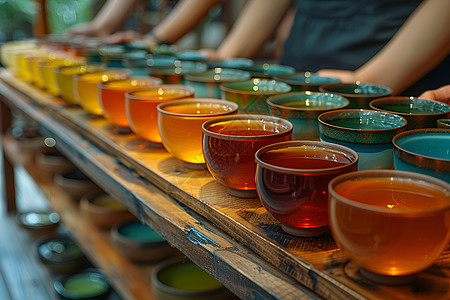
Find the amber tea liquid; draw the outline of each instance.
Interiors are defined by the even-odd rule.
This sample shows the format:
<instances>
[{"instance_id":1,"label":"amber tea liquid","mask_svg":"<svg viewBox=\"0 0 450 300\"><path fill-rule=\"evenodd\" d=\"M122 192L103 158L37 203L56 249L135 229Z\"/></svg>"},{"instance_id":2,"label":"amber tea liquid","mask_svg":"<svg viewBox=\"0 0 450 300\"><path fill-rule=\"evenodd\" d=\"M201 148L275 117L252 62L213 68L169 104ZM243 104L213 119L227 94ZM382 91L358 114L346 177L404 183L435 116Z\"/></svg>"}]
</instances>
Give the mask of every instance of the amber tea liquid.
<instances>
[{"instance_id":1,"label":"amber tea liquid","mask_svg":"<svg viewBox=\"0 0 450 300\"><path fill-rule=\"evenodd\" d=\"M342 245L351 252L366 253L368 254L359 261L371 272L386 275L408 275L414 273L418 266L433 263L432 258L441 253L446 246L450 232L450 213L448 209L450 200L448 196L436 186L423 184L406 180L392 180L388 178L365 178L357 180L342 182L335 187L335 191L341 196L364 205L368 205L374 209L363 210L338 201L335 208L336 220L340 220L339 227L341 231L335 233L341 237L345 235L345 239L340 238Z\"/></svg>"},{"instance_id":2,"label":"amber tea liquid","mask_svg":"<svg viewBox=\"0 0 450 300\"><path fill-rule=\"evenodd\" d=\"M262 172L261 176L257 176L258 191L265 201L263 203L266 208L273 216L284 224L292 227L307 228L315 228L328 226L328 182L337 175L356 170L356 164L350 165L353 161L348 157L340 152L314 147L299 146L293 147L269 150L261 155L260 160L273 166L296 170L294 175L279 169L275 171L265 168L259 168L257 172Z\"/></svg>"}]
</instances>

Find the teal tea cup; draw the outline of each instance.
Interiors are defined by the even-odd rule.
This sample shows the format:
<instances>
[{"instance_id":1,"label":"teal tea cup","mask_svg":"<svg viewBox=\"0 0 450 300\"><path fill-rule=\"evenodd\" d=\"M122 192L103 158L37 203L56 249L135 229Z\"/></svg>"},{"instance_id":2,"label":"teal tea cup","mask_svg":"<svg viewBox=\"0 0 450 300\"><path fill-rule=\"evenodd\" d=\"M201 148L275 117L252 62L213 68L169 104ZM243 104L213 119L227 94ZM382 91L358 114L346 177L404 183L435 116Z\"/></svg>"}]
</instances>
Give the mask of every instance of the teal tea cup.
<instances>
[{"instance_id":1,"label":"teal tea cup","mask_svg":"<svg viewBox=\"0 0 450 300\"><path fill-rule=\"evenodd\" d=\"M324 112L334 110L346 108L349 104L349 101L345 98L339 95L324 93L305 91L307 92L295 92L269 97L266 102L269 106L271 115L289 120L293 125L293 139L298 140L303 139L318 140L320 139L319 128L317 117Z\"/></svg>"},{"instance_id":2,"label":"teal tea cup","mask_svg":"<svg viewBox=\"0 0 450 300\"><path fill-rule=\"evenodd\" d=\"M397 97L385 97L373 100L369 104L371 108L376 110L394 113L403 117L407 120L406 130L425 128L437 128L437 119L444 119L450 117L450 105L437 101L420 99L413 97L404 97L401 96Z\"/></svg>"},{"instance_id":3,"label":"teal tea cup","mask_svg":"<svg viewBox=\"0 0 450 300\"><path fill-rule=\"evenodd\" d=\"M229 59L214 61L207 61L206 63L208 66L208 68L226 68L237 69L245 67L249 67L253 65L254 64L253 60L246 58L229 58Z\"/></svg>"},{"instance_id":4,"label":"teal tea cup","mask_svg":"<svg viewBox=\"0 0 450 300\"><path fill-rule=\"evenodd\" d=\"M398 134L393 138L394 152L394 169L399 170L420 173L432 176L450 183L450 129L432 128L425 128L406 131Z\"/></svg>"},{"instance_id":5,"label":"teal tea cup","mask_svg":"<svg viewBox=\"0 0 450 300\"><path fill-rule=\"evenodd\" d=\"M186 85L193 87L195 89L196 97L201 98L215 98L220 99L221 95L220 84L225 83L248 81L251 77L250 73L245 71L235 69L215 68L201 73L189 73L185 75L185 81Z\"/></svg>"},{"instance_id":6,"label":"teal tea cup","mask_svg":"<svg viewBox=\"0 0 450 300\"><path fill-rule=\"evenodd\" d=\"M450 129L450 119L438 119L437 122L437 127L440 128L445 128Z\"/></svg>"},{"instance_id":7,"label":"teal tea cup","mask_svg":"<svg viewBox=\"0 0 450 300\"><path fill-rule=\"evenodd\" d=\"M319 92L319 87L326 84L339 83L341 82L338 78L321 76L315 73L307 72L299 72L297 73L284 75L274 76L274 79L288 84L292 87L292 91L308 91Z\"/></svg>"},{"instance_id":8,"label":"teal tea cup","mask_svg":"<svg viewBox=\"0 0 450 300\"><path fill-rule=\"evenodd\" d=\"M340 95L347 98L350 102L348 108L355 109L368 109L370 101L376 98L385 97L390 96L392 92L391 89L385 86L367 83L360 83L352 83L351 84L345 83L326 84L319 87L319 91L331 93Z\"/></svg>"},{"instance_id":9,"label":"teal tea cup","mask_svg":"<svg viewBox=\"0 0 450 300\"><path fill-rule=\"evenodd\" d=\"M250 72L252 76L252 77L265 78L271 78L275 76L290 74L294 74L296 69L290 66L270 63L261 63L259 64L254 64L250 66L244 67L239 68L239 69Z\"/></svg>"},{"instance_id":10,"label":"teal tea cup","mask_svg":"<svg viewBox=\"0 0 450 300\"><path fill-rule=\"evenodd\" d=\"M270 115L269 114L270 109L266 102L266 99L271 96L290 92L292 88L288 84L274 80L259 78L253 78L247 81L222 84L219 86L222 93L222 99L237 103L239 107L238 113Z\"/></svg>"},{"instance_id":11,"label":"teal tea cup","mask_svg":"<svg viewBox=\"0 0 450 300\"><path fill-rule=\"evenodd\" d=\"M407 122L403 117L389 113L370 110L346 109L344 110L337 110L324 113L318 116L320 136L321 141L339 144L349 147L358 153L359 157L358 170L375 169L393 169L393 151L392 138L397 134L403 130Z\"/></svg>"},{"instance_id":12,"label":"teal tea cup","mask_svg":"<svg viewBox=\"0 0 450 300\"><path fill-rule=\"evenodd\" d=\"M170 84L185 84L184 76L188 73L192 74L197 73L205 72L207 69L207 65L199 62L185 61L176 60L171 63L169 62L171 61L159 63L161 62L156 63L150 59L148 62L149 65L147 70L149 75L163 80L163 83Z\"/></svg>"}]
</instances>

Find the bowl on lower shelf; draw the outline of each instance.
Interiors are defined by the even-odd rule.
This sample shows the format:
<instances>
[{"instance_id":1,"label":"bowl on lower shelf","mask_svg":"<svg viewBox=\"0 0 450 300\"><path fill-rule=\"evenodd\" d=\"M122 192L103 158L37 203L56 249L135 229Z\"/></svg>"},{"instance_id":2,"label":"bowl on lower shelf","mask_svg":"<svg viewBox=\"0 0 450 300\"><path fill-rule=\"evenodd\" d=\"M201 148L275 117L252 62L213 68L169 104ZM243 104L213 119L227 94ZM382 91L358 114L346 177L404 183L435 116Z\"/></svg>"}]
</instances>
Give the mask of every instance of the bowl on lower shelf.
<instances>
[{"instance_id":1,"label":"bowl on lower shelf","mask_svg":"<svg viewBox=\"0 0 450 300\"><path fill-rule=\"evenodd\" d=\"M35 158L36 167L44 177L52 179L56 173L61 173L70 170L75 166L60 152L55 148L51 147L46 147L43 151L36 153Z\"/></svg>"},{"instance_id":2,"label":"bowl on lower shelf","mask_svg":"<svg viewBox=\"0 0 450 300\"><path fill-rule=\"evenodd\" d=\"M235 296L213 277L199 267L194 263L186 259L182 260L178 259L162 261L153 271L151 277L151 281L152 289L157 299L162 300L222 300L235 299Z\"/></svg>"},{"instance_id":3,"label":"bowl on lower shelf","mask_svg":"<svg viewBox=\"0 0 450 300\"><path fill-rule=\"evenodd\" d=\"M36 243L35 250L40 261L51 271L55 273L68 273L76 271L86 265L87 260L79 246L69 237L64 235L51 235L39 239Z\"/></svg>"},{"instance_id":4,"label":"bowl on lower shelf","mask_svg":"<svg viewBox=\"0 0 450 300\"><path fill-rule=\"evenodd\" d=\"M106 229L110 229L114 224L135 218L133 214L121 203L117 200L101 190L89 192L82 196L79 205L80 213L93 224L99 228Z\"/></svg>"},{"instance_id":5,"label":"bowl on lower shelf","mask_svg":"<svg viewBox=\"0 0 450 300\"><path fill-rule=\"evenodd\" d=\"M81 197L88 192L99 189L95 183L86 176L83 172L78 169L72 169L62 173L57 173L54 177L54 182L56 186L57 186L67 194L71 197L70 198L76 201L80 200Z\"/></svg>"},{"instance_id":6,"label":"bowl on lower shelf","mask_svg":"<svg viewBox=\"0 0 450 300\"><path fill-rule=\"evenodd\" d=\"M172 247L155 231L147 225L142 223L138 220L132 220L116 224L112 227L110 232L111 240L119 252L131 260L139 262L146 262L157 261L168 258L176 253L176 249Z\"/></svg>"},{"instance_id":7,"label":"bowl on lower shelf","mask_svg":"<svg viewBox=\"0 0 450 300\"><path fill-rule=\"evenodd\" d=\"M97 269L87 269L77 273L73 274L60 279L54 282L54 288L57 293L62 299L79 300L83 299L96 300L108 299L108 297L112 290L109 282L105 276Z\"/></svg>"},{"instance_id":8,"label":"bowl on lower shelf","mask_svg":"<svg viewBox=\"0 0 450 300\"><path fill-rule=\"evenodd\" d=\"M19 213L16 217L18 223L24 228L35 238L39 238L56 232L58 228L60 222L60 218L59 214L53 211L29 211L27 212Z\"/></svg>"}]
</instances>

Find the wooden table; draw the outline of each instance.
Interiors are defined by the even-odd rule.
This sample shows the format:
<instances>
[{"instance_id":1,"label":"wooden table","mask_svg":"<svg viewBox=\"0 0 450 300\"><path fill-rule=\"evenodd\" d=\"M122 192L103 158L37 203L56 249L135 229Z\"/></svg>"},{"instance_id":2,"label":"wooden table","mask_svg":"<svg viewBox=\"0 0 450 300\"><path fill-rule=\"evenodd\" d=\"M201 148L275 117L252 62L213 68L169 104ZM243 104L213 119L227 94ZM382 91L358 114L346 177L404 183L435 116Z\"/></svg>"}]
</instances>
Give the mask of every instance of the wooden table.
<instances>
[{"instance_id":1,"label":"wooden table","mask_svg":"<svg viewBox=\"0 0 450 300\"><path fill-rule=\"evenodd\" d=\"M413 284L394 287L384 286L372 283L359 275L358 266L347 258L345 254L337 248L330 233L314 238L294 237L283 232L279 223L269 215L257 199L240 199L228 195L225 188L216 182L206 170L189 170L162 148L151 148L146 146L146 142L132 133L122 134L106 119L91 116L81 109L17 79L4 69L0 76L0 89L3 116L8 108L16 107L38 123L42 131L56 140L58 148L101 187L119 199L141 220L149 225L196 263L218 279L239 297L247 299L263 298L288 299L318 298L337 299L439 299L450 298L450 250L449 246L434 266L421 273ZM10 199L14 191L10 191Z\"/></svg>"}]
</instances>

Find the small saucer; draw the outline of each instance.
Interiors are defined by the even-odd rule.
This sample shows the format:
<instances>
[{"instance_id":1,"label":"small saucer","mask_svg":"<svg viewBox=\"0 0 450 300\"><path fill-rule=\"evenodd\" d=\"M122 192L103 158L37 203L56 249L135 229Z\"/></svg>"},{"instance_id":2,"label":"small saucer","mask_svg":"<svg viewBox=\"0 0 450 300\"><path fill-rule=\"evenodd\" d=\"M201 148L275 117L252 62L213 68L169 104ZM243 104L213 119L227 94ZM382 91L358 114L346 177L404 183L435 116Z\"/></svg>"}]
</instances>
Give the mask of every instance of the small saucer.
<instances>
[{"instance_id":1,"label":"small saucer","mask_svg":"<svg viewBox=\"0 0 450 300\"><path fill-rule=\"evenodd\" d=\"M379 284L391 286L395 286L408 284L412 282L417 278L417 274L406 275L402 276L395 276L383 275L377 274L363 268L360 268L360 274L371 281Z\"/></svg>"},{"instance_id":2,"label":"small saucer","mask_svg":"<svg viewBox=\"0 0 450 300\"><path fill-rule=\"evenodd\" d=\"M228 187L227 186L227 191L229 195L239 198L257 198L258 196L256 189L250 190L241 190Z\"/></svg>"}]
</instances>

